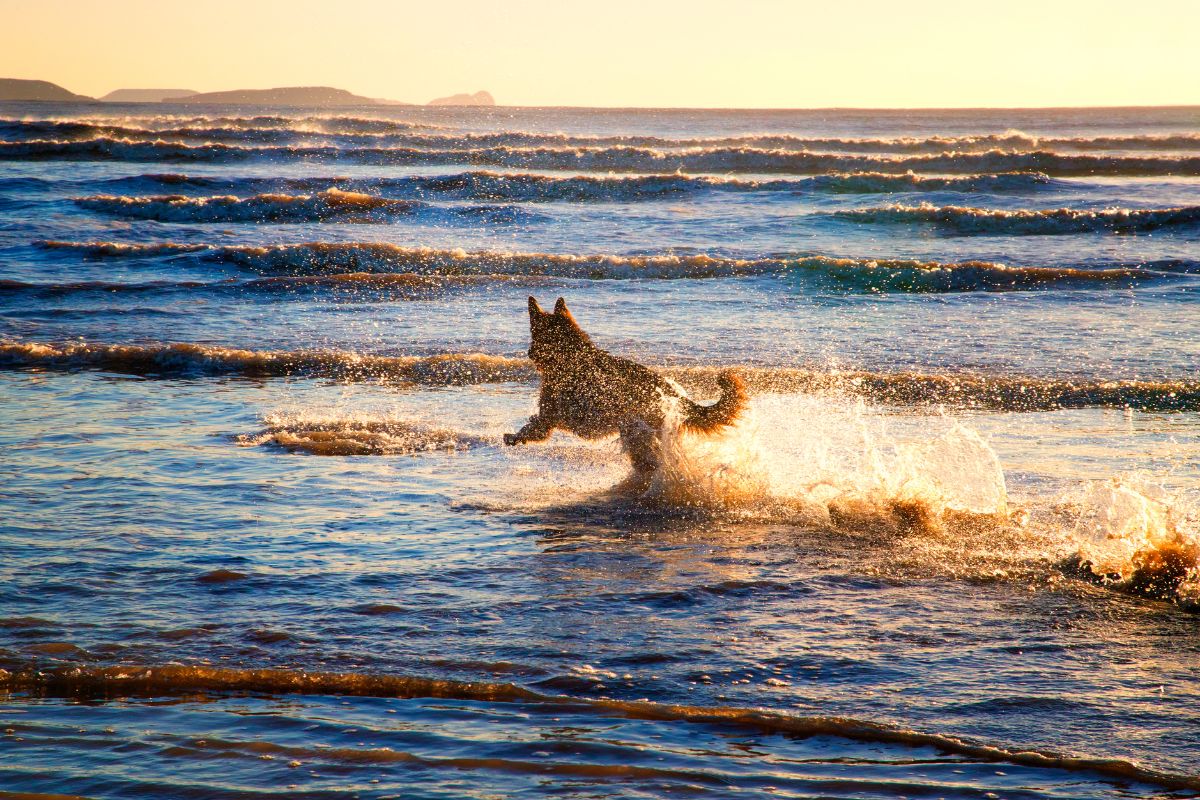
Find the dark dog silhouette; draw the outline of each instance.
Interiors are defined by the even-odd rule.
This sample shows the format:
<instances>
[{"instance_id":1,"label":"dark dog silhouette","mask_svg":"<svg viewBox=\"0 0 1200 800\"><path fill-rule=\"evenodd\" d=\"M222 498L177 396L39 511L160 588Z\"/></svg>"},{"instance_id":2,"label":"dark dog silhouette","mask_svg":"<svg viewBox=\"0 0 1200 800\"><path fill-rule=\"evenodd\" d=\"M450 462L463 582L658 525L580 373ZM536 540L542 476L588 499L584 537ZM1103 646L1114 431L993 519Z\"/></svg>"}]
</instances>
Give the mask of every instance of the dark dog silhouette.
<instances>
[{"instance_id":1,"label":"dark dog silhouette","mask_svg":"<svg viewBox=\"0 0 1200 800\"><path fill-rule=\"evenodd\" d=\"M593 344L568 310L562 297L557 300L553 314L544 312L532 296L528 300L532 341L528 353L542 379L538 412L515 434L505 434L504 441L508 446L546 440L556 427L590 440L618 433L633 465L632 486L645 486L659 463L658 435L665 418L664 401L673 398L680 402L684 426L691 431L710 433L733 423L745 407L746 395L743 383L736 374L727 371L717 380L723 392L717 403L704 407L690 400L677 384L630 360L611 355Z\"/></svg>"}]
</instances>

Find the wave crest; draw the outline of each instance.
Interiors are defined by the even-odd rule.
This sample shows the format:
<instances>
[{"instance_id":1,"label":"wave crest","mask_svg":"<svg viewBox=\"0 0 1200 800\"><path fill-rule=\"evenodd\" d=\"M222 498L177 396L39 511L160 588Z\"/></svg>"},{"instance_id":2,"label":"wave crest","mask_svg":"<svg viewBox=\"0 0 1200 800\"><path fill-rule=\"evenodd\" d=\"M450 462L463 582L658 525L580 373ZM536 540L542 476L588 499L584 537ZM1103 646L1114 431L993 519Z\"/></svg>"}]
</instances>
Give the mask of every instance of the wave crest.
<instances>
[{"instance_id":1,"label":"wave crest","mask_svg":"<svg viewBox=\"0 0 1200 800\"><path fill-rule=\"evenodd\" d=\"M1006 291L1058 288L1128 288L1157 281L1178 280L1192 271L1192 265L1171 263L1086 269L1067 267L1021 267L981 261L947 263L894 259L848 259L813 255L740 259L706 255L660 255L632 256L449 250L366 242L315 242L273 246L172 245L168 243L140 245L106 242L71 242L44 240L37 245L49 249L75 250L89 257L133 258L192 254L262 273L289 275L315 275L377 273L407 273L433 275L485 275L604 280L635 279L707 279L774 275L806 283L817 291L935 293L939 292Z\"/></svg>"},{"instance_id":2,"label":"wave crest","mask_svg":"<svg viewBox=\"0 0 1200 800\"><path fill-rule=\"evenodd\" d=\"M341 351L258 351L193 344L133 345L116 345L73 343L61 345L2 343L0 347L0 365L19 368L94 369L141 375L224 375L254 377L277 377L293 375L308 375L349 380L381 380L428 385L457 385L531 380L536 373L526 360L474 353L427 356L380 356Z\"/></svg>"},{"instance_id":3,"label":"wave crest","mask_svg":"<svg viewBox=\"0 0 1200 800\"><path fill-rule=\"evenodd\" d=\"M243 116L150 114L144 115L82 116L69 119L0 119L0 131L9 132L27 131L34 136L66 131L71 132L101 131L114 128L151 133L199 127L240 131L274 130L327 133L405 133L418 130L432 130L443 129L440 125L382 118L345 115L304 115L300 116L268 115Z\"/></svg>"},{"instance_id":4,"label":"wave crest","mask_svg":"<svg viewBox=\"0 0 1200 800\"><path fill-rule=\"evenodd\" d=\"M357 272L326 275L275 276L244 280L231 278L212 282L163 280L140 282L85 281L58 283L34 283L0 279L0 294L24 294L46 298L98 292L108 294L138 294L154 292L198 292L221 293L266 292L293 292L309 289L329 292L339 299L353 298L360 293L369 293L371 301L381 295L394 299L422 300L444 296L454 290L501 285L537 286L546 283L542 278L516 275L440 275L409 273L369 273Z\"/></svg>"},{"instance_id":5,"label":"wave crest","mask_svg":"<svg viewBox=\"0 0 1200 800\"><path fill-rule=\"evenodd\" d=\"M702 147L674 150L622 146L589 148L517 147L508 146L466 149L424 149L408 147L341 147L334 145L248 147L214 142L194 145L159 140L151 141L99 137L83 140L0 141L0 160L55 159L226 163L251 159L291 159L381 165L467 165L553 170L658 173L766 173L821 174L849 172L976 174L980 173L1035 172L1058 176L1121 175L1137 176L1200 175L1200 156L1147 156L1064 154L1045 151L990 150L983 152L950 152L928 155L888 156L823 153L747 147Z\"/></svg>"},{"instance_id":6,"label":"wave crest","mask_svg":"<svg viewBox=\"0 0 1200 800\"><path fill-rule=\"evenodd\" d=\"M799 179L758 180L678 174L557 176L533 173L507 173L479 170L441 176L410 176L385 178L308 177L304 178L225 178L176 174L150 174L118 178L107 182L109 186L139 190L148 187L172 187L215 190L233 193L260 192L311 192L335 189L423 199L446 197L480 200L510 200L534 202L625 202L664 199L714 192L768 192L856 194L941 191L1002 193L1035 191L1053 182L1045 173L1004 173L955 176L922 176L915 173L892 174L873 172L831 174Z\"/></svg>"},{"instance_id":7,"label":"wave crest","mask_svg":"<svg viewBox=\"0 0 1200 800\"><path fill-rule=\"evenodd\" d=\"M170 222L314 222L334 220L344 222L386 222L397 217L413 213L423 206L410 201L396 200L331 188L311 195L262 194L246 198L234 196L192 197L177 195L138 197L107 195L78 198L74 201L83 208L122 217Z\"/></svg>"},{"instance_id":8,"label":"wave crest","mask_svg":"<svg viewBox=\"0 0 1200 800\"><path fill-rule=\"evenodd\" d=\"M512 130L473 132L438 130L440 126L374 118L334 116L283 117L266 115L254 117L205 116L111 117L84 117L72 119L0 119L0 135L23 139L48 138L82 139L103 137L181 141L273 142L280 143L333 136L341 145L379 145L441 150L466 150L503 147L596 148L612 147L674 149L750 148L796 152L822 152L888 154L932 154L949 152L1028 151L1200 151L1200 135L1192 133L1110 135L1091 137L1040 136L1019 131L955 136L897 137L816 137L777 133L753 133L724 136L669 137L637 134L587 135Z\"/></svg>"},{"instance_id":9,"label":"wave crest","mask_svg":"<svg viewBox=\"0 0 1200 800\"><path fill-rule=\"evenodd\" d=\"M1168 228L1200 225L1200 205L1160 209L1136 209L1112 208L1097 210L1062 208L1038 210L1004 210L954 206L940 206L924 203L917 206L895 205L883 207L830 212L831 217L862 223L907 224L929 224L966 234L999 234L1044 235L1097 232L1128 233L1145 232Z\"/></svg>"},{"instance_id":10,"label":"wave crest","mask_svg":"<svg viewBox=\"0 0 1200 800\"><path fill-rule=\"evenodd\" d=\"M194 344L124 345L73 342L61 344L0 342L0 367L22 369L95 369L144 375L220 375L262 377L301 375L361 381L376 380L434 386L533 381L538 373L526 359L474 353L456 353L428 356L388 356L331 350L258 351ZM734 367L754 393L837 393L870 399L878 403L910 407L944 406L1015 411L1032 411L1071 408L1131 408L1148 411L1200 411L1200 381L1072 380L1030 377L834 371L793 367L718 366L658 368L689 389L716 396L719 375Z\"/></svg>"}]
</instances>

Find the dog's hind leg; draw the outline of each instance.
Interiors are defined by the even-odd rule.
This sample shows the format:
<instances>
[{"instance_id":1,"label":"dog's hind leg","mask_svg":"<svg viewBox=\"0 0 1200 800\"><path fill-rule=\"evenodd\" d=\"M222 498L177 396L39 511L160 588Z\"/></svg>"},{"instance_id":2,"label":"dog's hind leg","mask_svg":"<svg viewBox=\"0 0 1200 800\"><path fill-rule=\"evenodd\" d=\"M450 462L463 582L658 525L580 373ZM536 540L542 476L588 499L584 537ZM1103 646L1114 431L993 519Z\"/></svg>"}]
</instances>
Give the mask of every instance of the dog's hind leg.
<instances>
[{"instance_id":1,"label":"dog's hind leg","mask_svg":"<svg viewBox=\"0 0 1200 800\"><path fill-rule=\"evenodd\" d=\"M639 421L622 427L619 432L623 448L629 456L634 472L616 488L617 493L640 494L648 488L655 472L659 465L659 449L656 430Z\"/></svg>"}]
</instances>

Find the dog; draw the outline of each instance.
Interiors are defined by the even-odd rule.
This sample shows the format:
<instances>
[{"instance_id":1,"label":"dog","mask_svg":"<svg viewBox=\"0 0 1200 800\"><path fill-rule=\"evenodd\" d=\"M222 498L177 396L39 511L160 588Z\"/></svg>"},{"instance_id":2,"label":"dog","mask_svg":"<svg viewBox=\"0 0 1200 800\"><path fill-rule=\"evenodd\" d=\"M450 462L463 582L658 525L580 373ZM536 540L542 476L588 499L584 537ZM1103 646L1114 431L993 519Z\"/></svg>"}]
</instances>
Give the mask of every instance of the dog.
<instances>
[{"instance_id":1,"label":"dog","mask_svg":"<svg viewBox=\"0 0 1200 800\"><path fill-rule=\"evenodd\" d=\"M735 423L748 402L744 384L734 372L723 373L717 381L722 391L719 401L705 407L690 400L681 387L636 362L613 355L596 346L576 322L562 298L558 298L552 313L544 312L532 295L528 300L532 344L527 352L542 379L538 411L517 433L503 436L507 446L547 440L554 429L563 429L588 440L618 434L635 470L626 488L646 488L659 464L659 434L665 418L664 401L674 400L680 403L685 429L708 434Z\"/></svg>"}]
</instances>

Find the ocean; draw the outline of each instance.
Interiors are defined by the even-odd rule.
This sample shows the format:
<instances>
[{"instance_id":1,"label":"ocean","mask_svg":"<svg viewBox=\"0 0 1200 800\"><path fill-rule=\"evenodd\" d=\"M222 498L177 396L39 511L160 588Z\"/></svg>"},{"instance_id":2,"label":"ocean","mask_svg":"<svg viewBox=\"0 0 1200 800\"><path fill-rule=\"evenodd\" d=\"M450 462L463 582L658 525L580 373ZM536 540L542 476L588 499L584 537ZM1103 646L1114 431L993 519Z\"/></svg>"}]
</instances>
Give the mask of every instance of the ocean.
<instances>
[{"instance_id":1,"label":"ocean","mask_svg":"<svg viewBox=\"0 0 1200 800\"><path fill-rule=\"evenodd\" d=\"M738 111L396 107L337 110L98 104L3 104L0 119L0 798L119 798L1200 797L1200 108L901 111ZM660 370L707 403L723 370L738 372L751 394L739 423L711 438L665 424L660 468L644 495L613 492L630 468L616 439L587 441L560 431L544 444L503 445L536 409L538 377L527 358L529 295L548 308L561 296L597 345Z\"/></svg>"}]
</instances>

